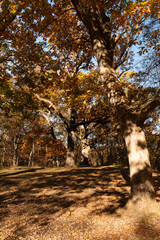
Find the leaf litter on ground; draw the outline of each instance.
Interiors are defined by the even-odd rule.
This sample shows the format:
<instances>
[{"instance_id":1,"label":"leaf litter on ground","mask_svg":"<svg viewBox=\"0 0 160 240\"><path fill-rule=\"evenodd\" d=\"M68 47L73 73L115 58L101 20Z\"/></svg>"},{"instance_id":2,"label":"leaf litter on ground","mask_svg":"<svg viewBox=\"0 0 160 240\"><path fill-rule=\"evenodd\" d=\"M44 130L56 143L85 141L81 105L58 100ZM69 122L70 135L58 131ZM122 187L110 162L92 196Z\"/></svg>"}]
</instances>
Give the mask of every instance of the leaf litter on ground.
<instances>
[{"instance_id":1,"label":"leaf litter on ground","mask_svg":"<svg viewBox=\"0 0 160 240\"><path fill-rule=\"evenodd\" d=\"M122 177L118 168L114 167L93 167L91 168L85 168L67 169L63 168L43 169L38 169L33 172L29 171L24 172L22 168L20 173L14 175L14 171L10 174L1 177L1 190L0 194L1 204L0 233L0 240L16 240L20 239L33 240L51 240L81 240L110 240L128 240L132 239L145 240L160 240L160 213L155 214L145 218L128 216L125 214L119 215L115 213L118 208L123 208L129 197L129 187ZM160 194L159 196L160 187L157 181L156 189L157 191L157 200L160 201ZM153 176L158 179L160 175L157 171Z\"/></svg>"}]
</instances>

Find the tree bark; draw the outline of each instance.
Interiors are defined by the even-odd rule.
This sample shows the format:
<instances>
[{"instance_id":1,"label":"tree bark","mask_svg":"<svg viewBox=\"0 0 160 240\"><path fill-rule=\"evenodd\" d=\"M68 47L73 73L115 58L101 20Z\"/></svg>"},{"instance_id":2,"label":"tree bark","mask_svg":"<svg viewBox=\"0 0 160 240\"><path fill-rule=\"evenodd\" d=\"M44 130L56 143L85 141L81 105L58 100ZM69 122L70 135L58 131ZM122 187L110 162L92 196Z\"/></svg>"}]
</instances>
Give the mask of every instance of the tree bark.
<instances>
[{"instance_id":1,"label":"tree bark","mask_svg":"<svg viewBox=\"0 0 160 240\"><path fill-rule=\"evenodd\" d=\"M6 147L6 141L4 139L3 146L2 159L2 165L3 167L5 163L5 159Z\"/></svg>"},{"instance_id":2,"label":"tree bark","mask_svg":"<svg viewBox=\"0 0 160 240\"><path fill-rule=\"evenodd\" d=\"M88 140L84 138L84 139L81 140L81 148L82 150L81 151L83 160L81 161L80 165L90 166L89 165L89 161L88 163L89 155L89 154L91 150L89 143L88 145Z\"/></svg>"},{"instance_id":3,"label":"tree bark","mask_svg":"<svg viewBox=\"0 0 160 240\"><path fill-rule=\"evenodd\" d=\"M35 142L33 139L32 146L29 156L28 166L34 166L33 157L34 157L35 149Z\"/></svg>"},{"instance_id":4,"label":"tree bark","mask_svg":"<svg viewBox=\"0 0 160 240\"><path fill-rule=\"evenodd\" d=\"M132 201L136 202L143 199L153 199L155 196L155 192L153 184L151 168L149 158L149 153L147 147L144 131L142 129L138 124L131 119L127 119L127 115L128 115L127 111L124 106L122 113L119 109L118 105L124 101L122 93L116 91L117 78L112 68L108 64L107 60L110 56L106 56L106 61L102 54L108 54L100 49L99 56L97 52L96 54L97 58L99 65L100 74L102 75L102 79L105 83L106 88L108 95L108 102L111 107L115 113L118 112L118 119L126 118L125 123L121 121L121 127L124 131L124 136L128 154L130 172L131 184L131 189ZM138 123L138 118L137 121Z\"/></svg>"},{"instance_id":5,"label":"tree bark","mask_svg":"<svg viewBox=\"0 0 160 240\"><path fill-rule=\"evenodd\" d=\"M17 143L18 140L16 135L13 140L13 166L18 166L18 141Z\"/></svg>"},{"instance_id":6,"label":"tree bark","mask_svg":"<svg viewBox=\"0 0 160 240\"><path fill-rule=\"evenodd\" d=\"M68 136L67 151L66 166L69 167L75 167L75 162L74 145L75 145L74 143L75 139L74 132L72 131L68 131Z\"/></svg>"},{"instance_id":7,"label":"tree bark","mask_svg":"<svg viewBox=\"0 0 160 240\"><path fill-rule=\"evenodd\" d=\"M154 183L153 185L152 172L149 157L149 152L148 152L146 140L144 131L142 129L136 122L128 118L123 126L123 133L127 150L129 162L131 186L132 201L136 202L143 199L141 198L154 198L155 196Z\"/></svg>"},{"instance_id":8,"label":"tree bark","mask_svg":"<svg viewBox=\"0 0 160 240\"><path fill-rule=\"evenodd\" d=\"M87 133L87 129L86 129L85 125L80 125L78 131L79 129L79 137L80 143L81 155L79 165L82 166L89 166L88 157L89 159L89 154L91 149L87 138L88 137Z\"/></svg>"},{"instance_id":9,"label":"tree bark","mask_svg":"<svg viewBox=\"0 0 160 240\"><path fill-rule=\"evenodd\" d=\"M69 126L67 127L68 139L67 147L67 151L66 166L69 167L73 167L77 166L75 164L75 140L76 124L76 111L73 109L71 109L71 113L70 117Z\"/></svg>"}]
</instances>

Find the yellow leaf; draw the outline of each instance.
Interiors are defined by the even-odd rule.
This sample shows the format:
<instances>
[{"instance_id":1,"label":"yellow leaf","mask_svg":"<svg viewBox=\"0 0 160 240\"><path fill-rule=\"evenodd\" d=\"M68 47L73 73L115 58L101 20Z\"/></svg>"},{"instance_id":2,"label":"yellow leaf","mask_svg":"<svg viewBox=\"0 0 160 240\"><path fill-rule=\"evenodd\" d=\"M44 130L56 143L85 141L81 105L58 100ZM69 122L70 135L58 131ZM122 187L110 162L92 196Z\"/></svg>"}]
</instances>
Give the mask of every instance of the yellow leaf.
<instances>
[{"instance_id":1,"label":"yellow leaf","mask_svg":"<svg viewBox=\"0 0 160 240\"><path fill-rule=\"evenodd\" d=\"M142 5L147 5L148 3L148 1L144 1L144 2L139 3Z\"/></svg>"},{"instance_id":2,"label":"yellow leaf","mask_svg":"<svg viewBox=\"0 0 160 240\"><path fill-rule=\"evenodd\" d=\"M135 29L138 29L139 25L137 23L135 26Z\"/></svg>"}]
</instances>

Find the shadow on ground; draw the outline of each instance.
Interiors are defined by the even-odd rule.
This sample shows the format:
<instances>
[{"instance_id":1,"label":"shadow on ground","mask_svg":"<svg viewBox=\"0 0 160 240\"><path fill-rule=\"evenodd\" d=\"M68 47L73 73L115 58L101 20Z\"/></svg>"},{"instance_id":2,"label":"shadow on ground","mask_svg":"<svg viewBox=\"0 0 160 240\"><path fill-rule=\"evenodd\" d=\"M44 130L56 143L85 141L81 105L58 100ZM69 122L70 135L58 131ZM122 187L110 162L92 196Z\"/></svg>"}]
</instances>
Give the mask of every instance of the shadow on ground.
<instances>
[{"instance_id":1,"label":"shadow on ground","mask_svg":"<svg viewBox=\"0 0 160 240\"><path fill-rule=\"evenodd\" d=\"M14 221L14 230L11 237L9 236L3 239L9 240L12 239L20 233L23 238L28 235L27 231L26 224L34 225L45 228L50 222L64 214L72 215L73 214L80 214L81 209L86 209L88 215L109 214L115 213L116 209L125 205L129 196L129 188L122 177L118 168L114 167L102 167L98 168L94 168L58 169L43 169L32 172L25 172L14 175L1 176L0 182L1 194L0 192L1 213L0 220L3 227L3 221L9 218L18 219ZM155 183L158 184L158 176Z\"/></svg>"}]
</instances>

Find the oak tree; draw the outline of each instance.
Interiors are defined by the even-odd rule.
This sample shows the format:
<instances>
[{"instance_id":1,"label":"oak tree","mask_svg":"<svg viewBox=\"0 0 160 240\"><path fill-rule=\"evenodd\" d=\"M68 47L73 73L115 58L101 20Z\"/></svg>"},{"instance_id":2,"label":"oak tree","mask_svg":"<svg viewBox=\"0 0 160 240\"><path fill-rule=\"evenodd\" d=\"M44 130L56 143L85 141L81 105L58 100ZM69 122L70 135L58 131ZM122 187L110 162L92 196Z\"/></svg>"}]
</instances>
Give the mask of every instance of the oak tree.
<instances>
[{"instance_id":1,"label":"oak tree","mask_svg":"<svg viewBox=\"0 0 160 240\"><path fill-rule=\"evenodd\" d=\"M122 1L111 2L105 1L87 1L77 0L79 1L71 0L79 17L79 18L83 23L89 34L94 53L96 57L102 81L103 81L108 94L108 101L119 120L127 148L129 161L131 183L132 201L135 203L140 202L140 205L150 201L155 198L155 192L153 184L152 175L145 135L143 129L143 124L153 110L160 104L160 100L157 94L153 100L147 102L139 108L137 108L137 103L133 101L132 105L126 104L128 103L128 99L123 89L119 85L116 73L114 69L114 56L117 43L113 34L114 20L113 15L111 15L111 10L115 4L120 10L121 8ZM151 11L152 4L152 0L149 4L145 2L126 2L123 11L123 15L120 13L120 22L122 18L127 26L128 20L126 13L129 14L130 20L133 24L132 29L137 29L140 23L143 30L143 26L142 19L148 15ZM137 41L133 37L132 41ZM122 25L118 27L124 27ZM141 8L142 4L143 8Z\"/></svg>"}]
</instances>

